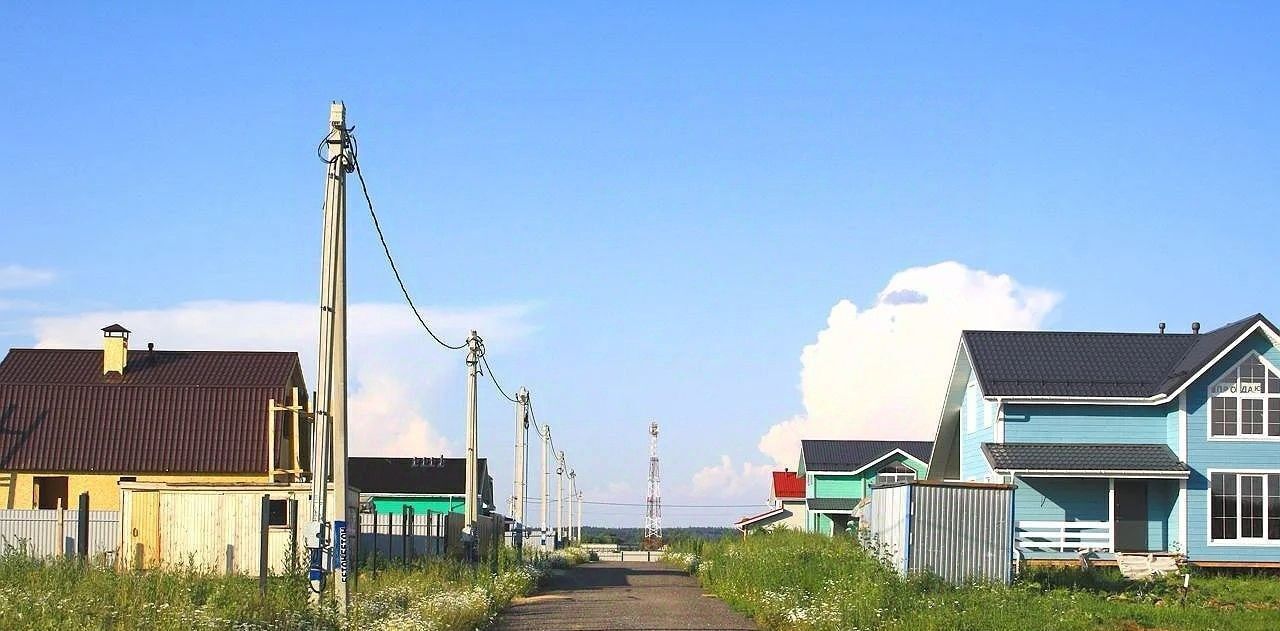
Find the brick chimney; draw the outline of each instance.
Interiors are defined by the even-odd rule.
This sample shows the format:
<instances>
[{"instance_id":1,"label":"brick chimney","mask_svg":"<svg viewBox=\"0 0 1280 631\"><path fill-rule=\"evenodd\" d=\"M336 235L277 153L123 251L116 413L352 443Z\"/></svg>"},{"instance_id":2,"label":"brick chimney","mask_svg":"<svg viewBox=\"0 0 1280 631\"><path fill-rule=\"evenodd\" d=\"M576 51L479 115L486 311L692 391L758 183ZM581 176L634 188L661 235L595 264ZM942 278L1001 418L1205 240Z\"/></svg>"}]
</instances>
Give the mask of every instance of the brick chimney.
<instances>
[{"instance_id":1,"label":"brick chimney","mask_svg":"<svg viewBox=\"0 0 1280 631\"><path fill-rule=\"evenodd\" d=\"M103 328L104 337L103 374L108 375L115 373L119 376L123 376L127 365L128 357L128 338L130 331L117 323Z\"/></svg>"}]
</instances>

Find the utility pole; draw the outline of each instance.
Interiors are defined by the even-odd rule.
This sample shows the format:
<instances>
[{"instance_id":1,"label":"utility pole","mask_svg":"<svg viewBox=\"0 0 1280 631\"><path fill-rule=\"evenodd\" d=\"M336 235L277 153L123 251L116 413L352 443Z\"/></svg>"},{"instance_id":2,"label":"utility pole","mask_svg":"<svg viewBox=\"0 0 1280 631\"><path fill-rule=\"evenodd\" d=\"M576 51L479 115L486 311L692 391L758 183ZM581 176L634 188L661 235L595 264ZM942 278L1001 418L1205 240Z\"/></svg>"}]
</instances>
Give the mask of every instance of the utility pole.
<instances>
[{"instance_id":1,"label":"utility pole","mask_svg":"<svg viewBox=\"0 0 1280 631\"><path fill-rule=\"evenodd\" d=\"M528 406L529 394L526 388L522 387L516 392L515 419L515 440L512 515L519 528L523 529L526 525L525 518L527 477L527 443L529 423L528 414Z\"/></svg>"},{"instance_id":2,"label":"utility pole","mask_svg":"<svg viewBox=\"0 0 1280 631\"><path fill-rule=\"evenodd\" d=\"M568 532L569 532L568 538L572 541L577 539L575 534L574 523L575 522L574 515L575 513L574 508L577 500L576 479L576 472L570 468L569 473L570 486L569 493Z\"/></svg>"},{"instance_id":3,"label":"utility pole","mask_svg":"<svg viewBox=\"0 0 1280 631\"><path fill-rule=\"evenodd\" d=\"M581 545L582 539L582 501L583 495L580 490L577 495L577 505L578 509L577 518L577 539Z\"/></svg>"},{"instance_id":4,"label":"utility pole","mask_svg":"<svg viewBox=\"0 0 1280 631\"><path fill-rule=\"evenodd\" d=\"M551 437L551 427L548 425L543 425L542 440L542 490L541 513L541 541L545 550L546 538L548 527L549 485L549 474L548 470L549 448Z\"/></svg>"},{"instance_id":5,"label":"utility pole","mask_svg":"<svg viewBox=\"0 0 1280 631\"><path fill-rule=\"evenodd\" d=\"M347 516L346 458L347 454L346 401L346 174L353 169L348 152L350 144L345 118L345 104L332 102L326 138L327 162L322 238L322 265L320 295L320 334L312 464L311 520L305 534L309 557L308 579L311 587L308 600L317 604L325 585L325 576L331 566L340 573L334 592L339 611L345 614L349 600L347 579L350 565L346 536ZM332 469L334 501L329 503L328 483Z\"/></svg>"},{"instance_id":6,"label":"utility pole","mask_svg":"<svg viewBox=\"0 0 1280 631\"><path fill-rule=\"evenodd\" d=\"M563 503L563 486L565 470L564 467L565 461L564 452L560 450L557 461L558 465L556 470L557 476L557 485L556 489L557 495L557 507L556 538L557 542L561 539L564 526Z\"/></svg>"},{"instance_id":7,"label":"utility pole","mask_svg":"<svg viewBox=\"0 0 1280 631\"><path fill-rule=\"evenodd\" d=\"M467 547L466 558L473 561L472 548L474 544L475 526L478 518L477 495L478 480L477 441L478 426L477 415L477 377L479 370L479 364L483 351L482 340L473 329L467 340L468 353L466 360L468 374L467 388L465 493L463 537Z\"/></svg>"}]
</instances>

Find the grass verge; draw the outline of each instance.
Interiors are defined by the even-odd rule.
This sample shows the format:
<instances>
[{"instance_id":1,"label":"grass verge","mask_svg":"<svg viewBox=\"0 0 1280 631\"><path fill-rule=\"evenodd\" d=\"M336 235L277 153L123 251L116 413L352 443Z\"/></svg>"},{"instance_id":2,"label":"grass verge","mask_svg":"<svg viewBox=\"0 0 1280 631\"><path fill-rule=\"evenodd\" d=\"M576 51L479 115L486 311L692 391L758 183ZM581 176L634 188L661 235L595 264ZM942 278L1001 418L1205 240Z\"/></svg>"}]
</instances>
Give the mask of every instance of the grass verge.
<instances>
[{"instance_id":1,"label":"grass verge","mask_svg":"<svg viewBox=\"0 0 1280 631\"><path fill-rule=\"evenodd\" d=\"M670 552L666 560L696 574L706 588L736 608L754 617L765 629L811 631L867 629L936 630L1134 630L1138 629L1199 630L1280 630L1280 578L1259 576L1195 576L1184 606L1174 580L1139 584L1124 580L1113 570L1037 570L1026 572L1011 586L978 584L955 587L928 576L899 577L852 539L779 531L712 543L686 545Z\"/></svg>"},{"instance_id":2,"label":"grass verge","mask_svg":"<svg viewBox=\"0 0 1280 631\"><path fill-rule=\"evenodd\" d=\"M0 629L27 630L99 629L108 630L142 629L175 630L235 629L241 631L289 629L312 630L380 629L437 631L485 628L514 597L533 593L549 569L586 562L591 554L574 549L538 556L523 564L505 558L499 574L455 561L429 559L380 570L376 575L362 571L350 616L340 616L332 606L310 607L307 603L307 584L301 576L276 576L269 579L266 597L259 596L257 578L221 575L189 567L171 567L164 571L122 572L92 564L84 566L70 559L34 559L19 550L0 551Z\"/></svg>"}]
</instances>

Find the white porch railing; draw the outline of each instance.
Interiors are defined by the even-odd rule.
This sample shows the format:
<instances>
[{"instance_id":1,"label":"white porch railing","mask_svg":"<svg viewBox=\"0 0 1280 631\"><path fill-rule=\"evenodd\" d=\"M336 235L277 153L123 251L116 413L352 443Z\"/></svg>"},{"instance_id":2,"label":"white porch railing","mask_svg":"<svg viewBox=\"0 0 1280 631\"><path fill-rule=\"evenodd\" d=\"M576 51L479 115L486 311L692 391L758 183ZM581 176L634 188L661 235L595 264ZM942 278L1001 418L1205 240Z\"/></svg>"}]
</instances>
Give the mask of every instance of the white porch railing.
<instances>
[{"instance_id":1,"label":"white porch railing","mask_svg":"<svg viewBox=\"0 0 1280 631\"><path fill-rule=\"evenodd\" d=\"M1113 552L1111 524L1105 521L1016 521L1015 526L1015 542L1020 551L1032 550L1037 551L1062 552L1097 551Z\"/></svg>"}]
</instances>

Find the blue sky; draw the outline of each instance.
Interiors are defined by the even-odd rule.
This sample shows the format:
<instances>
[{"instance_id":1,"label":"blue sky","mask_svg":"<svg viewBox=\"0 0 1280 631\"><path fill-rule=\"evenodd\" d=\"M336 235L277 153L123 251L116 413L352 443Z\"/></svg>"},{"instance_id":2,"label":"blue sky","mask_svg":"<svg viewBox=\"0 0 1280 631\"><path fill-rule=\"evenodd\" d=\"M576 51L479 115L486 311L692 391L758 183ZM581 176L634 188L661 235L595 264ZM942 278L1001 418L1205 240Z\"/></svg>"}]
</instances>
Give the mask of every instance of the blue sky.
<instances>
[{"instance_id":1,"label":"blue sky","mask_svg":"<svg viewBox=\"0 0 1280 631\"><path fill-rule=\"evenodd\" d=\"M527 384L590 491L617 501L643 500L647 421L662 423L666 495L694 502L754 503L765 495L727 484L722 494L694 491L694 474L728 456L734 467L771 462L756 446L771 426L806 412L801 359L842 299L867 309L898 272L951 260L1056 296L1024 322L1051 328L1150 330L1161 320L1182 331L1195 319L1212 326L1258 311L1275 315L1280 288L1272 237L1280 227L1280 92L1275 7L1264 4L1207 7L1186 3L1044 7L1017 3L770 7L763 4L490 6L338 5L227 3L195 6L69 4L0 7L9 149L2 158L6 196L0 264L53 275L0 282L0 347L61 339L49 332L85 314L171 310L195 301L312 303L317 293L322 167L313 155L332 98L346 100L381 218L418 300L465 322L468 314L511 309L494 320L493 365L507 386ZM431 383L404 385L440 441L461 444L461 359L423 345L398 365L430 374ZM352 197L350 269L352 302L394 304L399 298L357 197ZM482 447L508 462L510 410L488 394ZM671 521L708 523L750 510L668 511ZM217 348L236 326L182 332L189 344ZM639 522L623 509L596 507L599 522ZM270 320L255 339L272 346Z\"/></svg>"}]
</instances>

